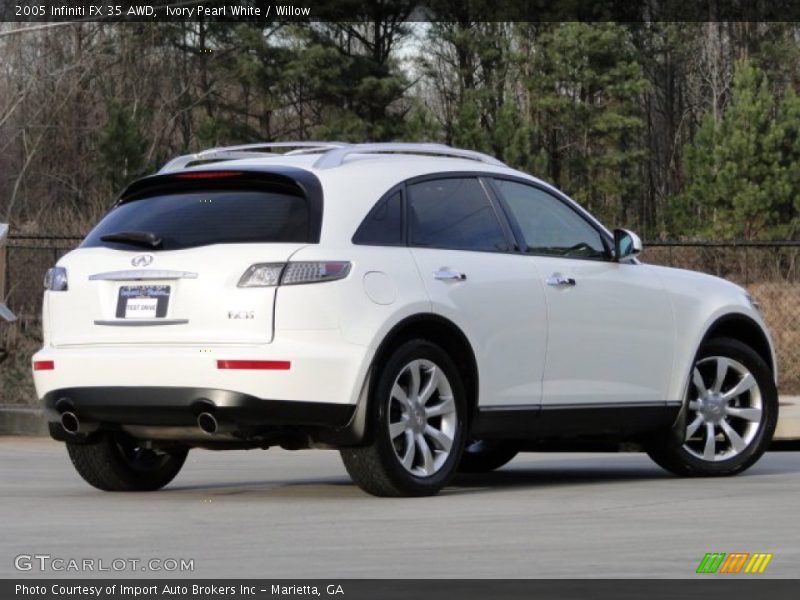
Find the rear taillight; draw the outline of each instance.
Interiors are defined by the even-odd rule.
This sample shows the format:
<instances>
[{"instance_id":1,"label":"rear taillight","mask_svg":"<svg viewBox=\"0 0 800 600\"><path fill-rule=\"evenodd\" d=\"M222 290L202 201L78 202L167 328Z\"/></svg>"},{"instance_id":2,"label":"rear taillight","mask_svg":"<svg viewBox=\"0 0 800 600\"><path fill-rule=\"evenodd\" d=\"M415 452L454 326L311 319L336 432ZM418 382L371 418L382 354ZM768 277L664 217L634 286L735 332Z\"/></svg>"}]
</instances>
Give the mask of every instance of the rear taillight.
<instances>
[{"instance_id":1,"label":"rear taillight","mask_svg":"<svg viewBox=\"0 0 800 600\"><path fill-rule=\"evenodd\" d=\"M66 291L68 288L67 271L62 267L52 267L46 272L44 280L44 286L46 290L53 291Z\"/></svg>"},{"instance_id":2,"label":"rear taillight","mask_svg":"<svg viewBox=\"0 0 800 600\"><path fill-rule=\"evenodd\" d=\"M42 360L40 361L33 361L33 370L35 371L50 370L54 370L55 366L54 361L50 360Z\"/></svg>"},{"instance_id":3,"label":"rear taillight","mask_svg":"<svg viewBox=\"0 0 800 600\"><path fill-rule=\"evenodd\" d=\"M291 262L287 264L281 279L281 285L289 285L320 282L341 279L345 278L349 272L351 266L349 262L333 261L327 261L325 262Z\"/></svg>"},{"instance_id":4,"label":"rear taillight","mask_svg":"<svg viewBox=\"0 0 800 600\"><path fill-rule=\"evenodd\" d=\"M317 261L313 262L263 263L251 265L240 278L238 287L270 287L280 285L293 285L322 282L343 279L349 274L351 263L346 261Z\"/></svg>"},{"instance_id":5,"label":"rear taillight","mask_svg":"<svg viewBox=\"0 0 800 600\"><path fill-rule=\"evenodd\" d=\"M251 287L266 287L275 286L280 283L280 278L286 263L263 263L252 265L247 269L238 282L238 287L242 288Z\"/></svg>"}]
</instances>

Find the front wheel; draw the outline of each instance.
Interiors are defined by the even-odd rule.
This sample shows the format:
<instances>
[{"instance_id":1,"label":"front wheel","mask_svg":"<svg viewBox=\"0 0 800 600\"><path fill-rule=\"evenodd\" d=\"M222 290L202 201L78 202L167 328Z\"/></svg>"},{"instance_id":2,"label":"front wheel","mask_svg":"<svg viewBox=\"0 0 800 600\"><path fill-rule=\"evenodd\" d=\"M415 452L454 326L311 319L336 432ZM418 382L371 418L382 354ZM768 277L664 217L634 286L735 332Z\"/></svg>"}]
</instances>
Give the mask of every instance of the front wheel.
<instances>
[{"instance_id":1,"label":"front wheel","mask_svg":"<svg viewBox=\"0 0 800 600\"><path fill-rule=\"evenodd\" d=\"M446 352L436 345L425 340L412 340L402 345L389 357L380 370L371 397L371 441L363 447L343 448L340 452L344 465L354 482L367 492L377 496L424 496L436 494L449 482L458 464L464 443L466 400L462 381L458 370Z\"/></svg>"},{"instance_id":2,"label":"front wheel","mask_svg":"<svg viewBox=\"0 0 800 600\"><path fill-rule=\"evenodd\" d=\"M167 451L148 447L144 442L123 434L113 433L103 433L94 443L80 444L66 442L67 450L74 467L79 474L87 483L103 491L152 491L165 487L178 473L186 460L188 448L172 448Z\"/></svg>"},{"instance_id":3,"label":"front wheel","mask_svg":"<svg viewBox=\"0 0 800 600\"><path fill-rule=\"evenodd\" d=\"M698 354L691 374L687 392L684 442L680 445L661 440L648 449L648 453L655 462L667 470L682 476L718 476L738 474L753 465L765 451L771 442L778 418L778 397L771 371L762 358L750 347L734 339L718 338L706 343Z\"/></svg>"}]
</instances>

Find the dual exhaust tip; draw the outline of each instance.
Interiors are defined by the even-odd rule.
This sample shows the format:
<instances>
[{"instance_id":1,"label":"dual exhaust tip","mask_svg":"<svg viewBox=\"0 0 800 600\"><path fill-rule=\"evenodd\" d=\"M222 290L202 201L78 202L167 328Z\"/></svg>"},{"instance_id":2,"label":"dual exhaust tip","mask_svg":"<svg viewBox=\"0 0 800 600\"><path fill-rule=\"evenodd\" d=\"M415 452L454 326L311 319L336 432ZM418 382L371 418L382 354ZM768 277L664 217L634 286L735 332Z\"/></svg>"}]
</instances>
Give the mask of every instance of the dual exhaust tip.
<instances>
[{"instance_id":1,"label":"dual exhaust tip","mask_svg":"<svg viewBox=\"0 0 800 600\"><path fill-rule=\"evenodd\" d=\"M71 411L66 411L61 414L61 418L60 420L62 428L69 434L90 433L97 430L99 424L95 423L82 422L75 413Z\"/></svg>"},{"instance_id":2,"label":"dual exhaust tip","mask_svg":"<svg viewBox=\"0 0 800 600\"><path fill-rule=\"evenodd\" d=\"M204 432L211 435L216 434L231 432L233 429L228 423L220 422L211 412L203 412L198 415L197 422L198 427Z\"/></svg>"},{"instance_id":3,"label":"dual exhaust tip","mask_svg":"<svg viewBox=\"0 0 800 600\"><path fill-rule=\"evenodd\" d=\"M98 429L98 423L89 423L81 421L77 415L71 411L65 411L61 414L60 423L65 432L70 434L89 433ZM220 423L212 413L208 412L203 412L198 415L197 420L197 426L205 433L210 435L228 432L232 430L231 426L225 423Z\"/></svg>"}]
</instances>

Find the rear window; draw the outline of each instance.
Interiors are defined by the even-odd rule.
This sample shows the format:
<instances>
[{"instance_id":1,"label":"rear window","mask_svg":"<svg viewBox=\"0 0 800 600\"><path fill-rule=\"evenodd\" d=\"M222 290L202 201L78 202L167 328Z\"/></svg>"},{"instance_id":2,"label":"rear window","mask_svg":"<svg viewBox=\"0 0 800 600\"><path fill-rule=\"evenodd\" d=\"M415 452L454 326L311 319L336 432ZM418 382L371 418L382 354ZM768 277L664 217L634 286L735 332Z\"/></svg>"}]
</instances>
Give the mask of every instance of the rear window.
<instances>
[{"instance_id":1,"label":"rear window","mask_svg":"<svg viewBox=\"0 0 800 600\"><path fill-rule=\"evenodd\" d=\"M310 242L309 211L308 204L304 196L260 190L215 190L210 191L191 191L152 196L127 202L111 210L88 235L82 246L128 249L143 245L125 241L104 241L102 237L114 234L151 234L160 241L160 245L151 249L172 250L214 244L300 242Z\"/></svg>"}]
</instances>

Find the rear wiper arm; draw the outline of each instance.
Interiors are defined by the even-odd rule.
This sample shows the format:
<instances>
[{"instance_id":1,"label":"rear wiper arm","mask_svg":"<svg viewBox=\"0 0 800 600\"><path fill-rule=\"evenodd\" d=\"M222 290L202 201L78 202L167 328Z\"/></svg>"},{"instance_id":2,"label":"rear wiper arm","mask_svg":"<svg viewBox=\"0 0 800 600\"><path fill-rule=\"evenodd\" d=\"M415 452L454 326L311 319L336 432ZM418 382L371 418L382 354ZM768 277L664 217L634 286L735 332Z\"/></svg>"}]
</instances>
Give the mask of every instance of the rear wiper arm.
<instances>
[{"instance_id":1,"label":"rear wiper arm","mask_svg":"<svg viewBox=\"0 0 800 600\"><path fill-rule=\"evenodd\" d=\"M100 239L107 242L118 242L149 247L155 249L160 248L162 244L162 239L152 232L128 231L105 234L101 236Z\"/></svg>"}]
</instances>

